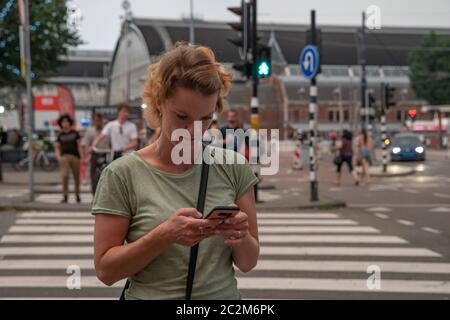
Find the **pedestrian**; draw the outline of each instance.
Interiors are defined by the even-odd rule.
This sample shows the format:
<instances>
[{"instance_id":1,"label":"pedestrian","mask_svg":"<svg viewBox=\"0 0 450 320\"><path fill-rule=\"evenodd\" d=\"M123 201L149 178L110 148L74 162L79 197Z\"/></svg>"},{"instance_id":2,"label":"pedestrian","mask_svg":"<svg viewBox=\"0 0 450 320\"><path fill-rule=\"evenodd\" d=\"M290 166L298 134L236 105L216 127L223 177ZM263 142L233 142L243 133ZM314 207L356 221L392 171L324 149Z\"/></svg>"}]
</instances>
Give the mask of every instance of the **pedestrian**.
<instances>
[{"instance_id":1,"label":"pedestrian","mask_svg":"<svg viewBox=\"0 0 450 320\"><path fill-rule=\"evenodd\" d=\"M99 143L108 136L114 153L113 159L117 159L123 155L130 153L138 147L138 134L136 125L128 120L131 109L131 107L125 104L120 104L117 109L118 112L117 119L106 124L101 133L93 142L93 148L98 148Z\"/></svg>"},{"instance_id":2,"label":"pedestrian","mask_svg":"<svg viewBox=\"0 0 450 320\"><path fill-rule=\"evenodd\" d=\"M100 175L97 172L98 163L99 157L103 156L103 154L100 154L92 150L93 143L96 138L101 134L104 126L104 116L100 113L96 113L93 117L93 125L89 127L86 131L81 144L85 161L85 162L89 162L90 167L91 189L92 194L94 195ZM110 149L110 143L108 135L98 143L97 148L100 149L106 150Z\"/></svg>"},{"instance_id":3,"label":"pedestrian","mask_svg":"<svg viewBox=\"0 0 450 320\"><path fill-rule=\"evenodd\" d=\"M62 175L63 195L62 203L67 203L69 190L68 191L69 177L71 171L74 179L76 202L81 203L80 190L80 166L82 159L80 159L82 155L80 137L79 132L73 129L73 121L70 115L64 113L58 120L58 124L61 129L57 137L55 144L55 153L59 163Z\"/></svg>"},{"instance_id":4,"label":"pedestrian","mask_svg":"<svg viewBox=\"0 0 450 320\"><path fill-rule=\"evenodd\" d=\"M227 148L235 151L243 153L248 161L249 157L249 141L248 136L244 136L244 132L240 123L238 114L237 110L231 109L227 113L227 125L223 126L220 130L222 137L222 141L217 143L222 144L223 148Z\"/></svg>"},{"instance_id":5,"label":"pedestrian","mask_svg":"<svg viewBox=\"0 0 450 320\"><path fill-rule=\"evenodd\" d=\"M362 164L362 180L366 179L366 183L370 181L370 175L369 168L372 164L372 158L373 146L374 146L372 137L368 133L366 129L362 129L356 140L356 145L358 149L358 153Z\"/></svg>"},{"instance_id":6,"label":"pedestrian","mask_svg":"<svg viewBox=\"0 0 450 320\"><path fill-rule=\"evenodd\" d=\"M354 179L355 185L359 185L359 179L353 167L353 141L352 143L353 136L351 132L345 129L342 134L341 140L336 143L336 150L337 154L334 160L336 166L337 176L336 185L340 187L341 181L341 174L342 164L346 163L349 171Z\"/></svg>"},{"instance_id":7,"label":"pedestrian","mask_svg":"<svg viewBox=\"0 0 450 320\"><path fill-rule=\"evenodd\" d=\"M183 129L190 131L188 145L192 148L199 142L191 139L195 122L201 123L203 134L211 124L213 113L222 111L225 96L231 86L231 74L218 62L210 48L181 43L162 55L149 69L143 95L147 107L143 114L150 127L161 129L158 138L152 144L112 162L102 173L94 200L92 211L95 216L94 255L96 273L101 281L109 285L128 277L130 285L125 292L125 299L185 299L187 271L190 258L190 247L200 242L194 286L192 294L192 299L239 299L240 295L234 273L233 264L243 272L251 270L256 264L259 252L255 202L252 188L258 181L247 162L241 165L242 156L233 151L209 145L204 148L210 160L233 159L237 156L239 161L232 164L223 164L219 161L210 165L204 212L209 212L214 206L236 204L241 211L218 226L217 221L202 218L195 208L197 203L202 165L193 165L192 161L203 154L190 154L188 163L175 164L171 153L183 142L174 142L171 138L173 131Z\"/></svg>"}]
</instances>

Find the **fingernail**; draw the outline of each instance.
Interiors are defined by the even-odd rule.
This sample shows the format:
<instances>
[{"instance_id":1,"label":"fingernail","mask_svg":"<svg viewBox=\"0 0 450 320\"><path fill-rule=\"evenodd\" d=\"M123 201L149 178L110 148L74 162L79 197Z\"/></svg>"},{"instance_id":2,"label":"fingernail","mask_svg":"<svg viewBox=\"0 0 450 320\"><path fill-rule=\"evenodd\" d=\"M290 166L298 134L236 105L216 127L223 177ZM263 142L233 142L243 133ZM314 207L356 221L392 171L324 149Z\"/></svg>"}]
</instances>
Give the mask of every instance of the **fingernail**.
<instances>
[{"instance_id":1,"label":"fingernail","mask_svg":"<svg viewBox=\"0 0 450 320\"><path fill-rule=\"evenodd\" d=\"M197 211L197 216L200 218L203 216L200 212Z\"/></svg>"}]
</instances>

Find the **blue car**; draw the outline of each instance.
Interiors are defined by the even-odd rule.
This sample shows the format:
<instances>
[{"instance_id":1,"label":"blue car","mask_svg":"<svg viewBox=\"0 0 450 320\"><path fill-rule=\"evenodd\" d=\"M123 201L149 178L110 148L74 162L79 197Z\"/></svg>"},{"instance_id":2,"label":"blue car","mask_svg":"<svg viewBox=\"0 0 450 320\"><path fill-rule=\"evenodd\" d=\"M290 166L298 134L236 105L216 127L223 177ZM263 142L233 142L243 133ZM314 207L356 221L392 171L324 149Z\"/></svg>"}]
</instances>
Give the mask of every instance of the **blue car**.
<instances>
[{"instance_id":1,"label":"blue car","mask_svg":"<svg viewBox=\"0 0 450 320\"><path fill-rule=\"evenodd\" d=\"M413 161L425 161L426 155L425 145L422 142L419 136L414 134L408 133L403 134L399 134L395 136L391 144L391 160L394 161L410 160Z\"/></svg>"}]
</instances>

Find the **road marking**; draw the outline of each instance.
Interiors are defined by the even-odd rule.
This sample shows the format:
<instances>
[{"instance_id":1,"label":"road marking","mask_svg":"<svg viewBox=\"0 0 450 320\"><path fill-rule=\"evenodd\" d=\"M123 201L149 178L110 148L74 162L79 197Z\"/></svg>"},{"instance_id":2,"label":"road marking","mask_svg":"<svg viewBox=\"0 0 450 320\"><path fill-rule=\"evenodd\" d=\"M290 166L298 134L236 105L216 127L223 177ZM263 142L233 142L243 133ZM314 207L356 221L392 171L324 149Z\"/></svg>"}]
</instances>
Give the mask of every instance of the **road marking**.
<instances>
[{"instance_id":1,"label":"road marking","mask_svg":"<svg viewBox=\"0 0 450 320\"><path fill-rule=\"evenodd\" d=\"M372 207L374 208L370 208L366 209L366 211L373 212L389 212L393 211L389 208L383 207Z\"/></svg>"},{"instance_id":2,"label":"road marking","mask_svg":"<svg viewBox=\"0 0 450 320\"><path fill-rule=\"evenodd\" d=\"M450 195L446 194L438 193L434 193L432 194L436 197L440 197L443 198L450 199Z\"/></svg>"},{"instance_id":3,"label":"road marking","mask_svg":"<svg viewBox=\"0 0 450 320\"><path fill-rule=\"evenodd\" d=\"M68 276L0 276L0 287L19 288L28 287L26 288L32 287L49 288L47 287L62 288L67 288L66 284L68 280ZM104 284L94 276L81 276L81 288L95 288L108 287ZM125 283L125 280L121 280L113 285L112 287L123 287Z\"/></svg>"},{"instance_id":4,"label":"road marking","mask_svg":"<svg viewBox=\"0 0 450 320\"><path fill-rule=\"evenodd\" d=\"M261 246L261 255L272 255L281 256L285 255L306 256L373 256L396 257L443 257L438 253L425 248L407 248L399 247L401 248L385 247L304 247L306 246L299 247L285 246L281 247L267 246Z\"/></svg>"},{"instance_id":5,"label":"road marking","mask_svg":"<svg viewBox=\"0 0 450 320\"><path fill-rule=\"evenodd\" d=\"M409 193L416 194L420 193L418 190L414 189L405 189L402 191Z\"/></svg>"},{"instance_id":6,"label":"road marking","mask_svg":"<svg viewBox=\"0 0 450 320\"><path fill-rule=\"evenodd\" d=\"M382 219L389 219L389 216L381 213L375 213L374 216L375 216Z\"/></svg>"},{"instance_id":7,"label":"road marking","mask_svg":"<svg viewBox=\"0 0 450 320\"><path fill-rule=\"evenodd\" d=\"M93 259L51 259L41 260L37 259L33 260L26 260L19 259L17 260L0 260L0 270L36 270L40 269L51 270L66 270L69 265L75 265L79 266L82 270L90 269L94 270L94 266Z\"/></svg>"},{"instance_id":8,"label":"road marking","mask_svg":"<svg viewBox=\"0 0 450 320\"><path fill-rule=\"evenodd\" d=\"M270 213L258 212L258 219L263 218L311 218L316 219L323 218L325 219L338 218L338 215L333 213Z\"/></svg>"},{"instance_id":9,"label":"road marking","mask_svg":"<svg viewBox=\"0 0 450 320\"><path fill-rule=\"evenodd\" d=\"M435 234L441 234L441 231L440 231L436 229L434 229L430 227L423 227L422 230Z\"/></svg>"},{"instance_id":10,"label":"road marking","mask_svg":"<svg viewBox=\"0 0 450 320\"><path fill-rule=\"evenodd\" d=\"M66 225L70 224L85 225L91 225L95 222L91 219L17 219L16 222L17 225L23 225L21 224L30 225Z\"/></svg>"},{"instance_id":11,"label":"road marking","mask_svg":"<svg viewBox=\"0 0 450 320\"><path fill-rule=\"evenodd\" d=\"M400 238L396 236L386 236L378 235L374 236L370 235L353 235L349 236L339 235L285 235L281 237L278 235L261 235L260 238L260 242L265 243L380 243L405 244L409 242L404 239Z\"/></svg>"},{"instance_id":12,"label":"road marking","mask_svg":"<svg viewBox=\"0 0 450 320\"><path fill-rule=\"evenodd\" d=\"M411 221L407 220L402 220L400 219L395 221L399 222L397 223L408 226L413 226L415 223Z\"/></svg>"},{"instance_id":13,"label":"road marking","mask_svg":"<svg viewBox=\"0 0 450 320\"><path fill-rule=\"evenodd\" d=\"M450 207L450 204L446 203L410 203L406 204L404 203L400 204L396 203L384 203L385 206L392 208L417 208L438 207ZM346 207L356 208L362 208L373 207L378 205L380 204L374 203L365 203L367 204L359 203L350 203L346 205L348 206Z\"/></svg>"},{"instance_id":14,"label":"road marking","mask_svg":"<svg viewBox=\"0 0 450 320\"><path fill-rule=\"evenodd\" d=\"M367 267L371 265L376 265L380 267L382 273L415 273L438 274L450 274L450 264L446 263L398 262L372 261L337 261L333 260L307 261L283 260L268 260L260 259L254 270L285 271L319 271L342 272L362 272L366 273ZM26 260L19 259L17 260L0 260L0 270L34 270L38 269L51 270L66 270L69 265L77 265L83 270L94 270L94 264L92 259L72 259L62 260L58 259L44 260Z\"/></svg>"},{"instance_id":15,"label":"road marking","mask_svg":"<svg viewBox=\"0 0 450 320\"><path fill-rule=\"evenodd\" d=\"M360 226L351 227L331 226L333 227L315 226L301 227L295 226L263 226L259 228L260 235L261 234L277 233L275 234L283 233L380 233L380 231L372 227L368 227Z\"/></svg>"},{"instance_id":16,"label":"road marking","mask_svg":"<svg viewBox=\"0 0 450 320\"><path fill-rule=\"evenodd\" d=\"M427 211L431 212L450 212L450 208L440 207L436 208L434 208Z\"/></svg>"},{"instance_id":17,"label":"road marking","mask_svg":"<svg viewBox=\"0 0 450 320\"><path fill-rule=\"evenodd\" d=\"M94 230L94 226L65 226L61 225L55 226L38 226L30 225L32 226L24 225L18 225L9 227L8 232L13 233L64 233L62 234L71 233L88 233L93 234Z\"/></svg>"},{"instance_id":18,"label":"road marking","mask_svg":"<svg viewBox=\"0 0 450 320\"><path fill-rule=\"evenodd\" d=\"M381 292L404 293L415 293L446 294L450 293L450 282L436 281L391 280L385 279L382 280L380 289L376 290L370 290L367 286L367 279L341 279L301 278L249 277L238 278L238 289L266 290L284 290L313 291L344 291L367 292Z\"/></svg>"},{"instance_id":19,"label":"road marking","mask_svg":"<svg viewBox=\"0 0 450 320\"><path fill-rule=\"evenodd\" d=\"M258 226L271 225L293 225L291 226L300 225L342 225L340 226L347 225L357 225L358 223L352 220L346 219L338 220L340 219L287 219L283 220L275 219L258 219Z\"/></svg>"},{"instance_id":20,"label":"road marking","mask_svg":"<svg viewBox=\"0 0 450 320\"><path fill-rule=\"evenodd\" d=\"M93 235L4 235L0 241L2 243L79 243L93 243Z\"/></svg>"},{"instance_id":21,"label":"road marking","mask_svg":"<svg viewBox=\"0 0 450 320\"><path fill-rule=\"evenodd\" d=\"M79 218L90 219L94 219L94 216L92 215L88 212L56 212L52 213L48 212L43 213L37 212L28 212L20 214L21 219L22 218Z\"/></svg>"},{"instance_id":22,"label":"road marking","mask_svg":"<svg viewBox=\"0 0 450 320\"><path fill-rule=\"evenodd\" d=\"M306 261L284 260L268 260L260 259L254 270L268 270L273 271L277 270L284 271L314 271L347 272L361 272L366 273L367 267L373 265L379 266L382 273L415 273L438 274L450 274L450 263L444 263L400 262L370 261L338 261L334 260ZM21 264L16 264L19 269Z\"/></svg>"},{"instance_id":23,"label":"road marking","mask_svg":"<svg viewBox=\"0 0 450 320\"><path fill-rule=\"evenodd\" d=\"M24 255L93 255L93 246L84 246L74 247L76 246L58 247L45 246L33 247L25 246L23 247L0 247L0 256L9 255L17 256Z\"/></svg>"}]
</instances>

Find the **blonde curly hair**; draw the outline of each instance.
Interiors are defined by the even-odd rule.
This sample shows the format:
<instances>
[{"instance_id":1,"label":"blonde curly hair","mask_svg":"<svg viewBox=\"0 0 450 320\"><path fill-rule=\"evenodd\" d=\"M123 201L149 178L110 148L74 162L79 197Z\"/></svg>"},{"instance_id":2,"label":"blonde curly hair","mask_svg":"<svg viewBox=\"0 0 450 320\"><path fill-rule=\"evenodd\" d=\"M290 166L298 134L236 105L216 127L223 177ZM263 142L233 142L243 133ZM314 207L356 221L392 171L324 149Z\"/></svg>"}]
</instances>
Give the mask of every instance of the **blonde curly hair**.
<instances>
[{"instance_id":1,"label":"blonde curly hair","mask_svg":"<svg viewBox=\"0 0 450 320\"><path fill-rule=\"evenodd\" d=\"M173 49L161 55L157 60L149 66L148 72L143 94L143 100L147 107L144 109L144 118L151 128L158 128L161 124L161 118L160 107L166 100L170 98L175 88L180 87L198 91L205 95L211 95L217 92L218 96L216 108L216 112L222 111L224 103L224 97L227 95L231 85L232 75L220 63L216 61L213 51L209 48L204 46L194 45L185 42L181 42L176 44Z\"/></svg>"}]
</instances>

